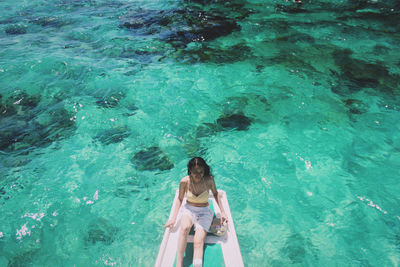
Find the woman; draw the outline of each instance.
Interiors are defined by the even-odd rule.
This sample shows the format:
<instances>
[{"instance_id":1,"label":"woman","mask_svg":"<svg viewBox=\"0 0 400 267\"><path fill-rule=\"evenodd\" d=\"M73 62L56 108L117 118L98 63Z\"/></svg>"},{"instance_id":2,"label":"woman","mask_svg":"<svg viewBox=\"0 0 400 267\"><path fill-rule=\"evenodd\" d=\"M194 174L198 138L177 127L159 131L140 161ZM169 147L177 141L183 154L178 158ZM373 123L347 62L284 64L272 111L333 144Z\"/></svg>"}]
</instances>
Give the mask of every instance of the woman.
<instances>
[{"instance_id":1,"label":"woman","mask_svg":"<svg viewBox=\"0 0 400 267\"><path fill-rule=\"evenodd\" d=\"M211 190L215 199L216 199L221 212L221 224L226 221L227 223L227 216L221 203L221 199L216 188L213 177L210 172L210 168L201 157L195 157L188 162L188 176L181 179L179 189L179 194L172 218L165 224L165 228L174 226L175 222L185 194L186 192L186 202L182 207L180 211L181 214L180 223L181 228L178 240L178 247L176 265L177 267L181 267L187 242L187 236L193 224L195 225L193 263L193 267L203 266L202 265L204 241L213 219L213 212L209 207L208 198L209 190Z\"/></svg>"}]
</instances>

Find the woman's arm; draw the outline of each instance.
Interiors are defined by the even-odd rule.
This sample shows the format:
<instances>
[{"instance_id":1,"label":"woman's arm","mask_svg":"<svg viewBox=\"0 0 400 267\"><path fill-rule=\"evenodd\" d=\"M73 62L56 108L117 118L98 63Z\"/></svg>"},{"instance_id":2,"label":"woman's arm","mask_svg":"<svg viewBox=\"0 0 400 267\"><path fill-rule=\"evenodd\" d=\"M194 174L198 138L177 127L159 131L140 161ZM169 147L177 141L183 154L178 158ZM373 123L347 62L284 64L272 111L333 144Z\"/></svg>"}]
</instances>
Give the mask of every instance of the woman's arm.
<instances>
[{"instance_id":1,"label":"woman's arm","mask_svg":"<svg viewBox=\"0 0 400 267\"><path fill-rule=\"evenodd\" d=\"M222 206L221 196L218 192L216 188L215 182L213 176L210 176L210 181L209 179L210 184L210 188L217 203L221 211L221 223L228 220L224 209L223 204Z\"/></svg>"},{"instance_id":2,"label":"woman's arm","mask_svg":"<svg viewBox=\"0 0 400 267\"><path fill-rule=\"evenodd\" d=\"M173 227L176 221L177 216L183 200L186 189L187 182L185 178L183 178L180 183L179 190L178 198L176 203L175 208L173 211L173 215L171 219L165 224L165 228L169 227Z\"/></svg>"}]
</instances>

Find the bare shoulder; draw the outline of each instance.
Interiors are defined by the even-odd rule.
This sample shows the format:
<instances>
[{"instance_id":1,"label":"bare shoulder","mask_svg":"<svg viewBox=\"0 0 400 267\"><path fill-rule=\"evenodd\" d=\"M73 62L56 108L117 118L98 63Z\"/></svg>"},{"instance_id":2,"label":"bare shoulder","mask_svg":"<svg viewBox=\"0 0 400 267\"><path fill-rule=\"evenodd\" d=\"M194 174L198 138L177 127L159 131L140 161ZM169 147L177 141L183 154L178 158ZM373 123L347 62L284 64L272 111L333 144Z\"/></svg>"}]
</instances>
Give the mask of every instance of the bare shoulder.
<instances>
[{"instance_id":1,"label":"bare shoulder","mask_svg":"<svg viewBox=\"0 0 400 267\"><path fill-rule=\"evenodd\" d=\"M208 176L207 180L206 178L207 183L209 186L213 186L215 184L214 179L215 178L211 175L209 176Z\"/></svg>"},{"instance_id":2,"label":"bare shoulder","mask_svg":"<svg viewBox=\"0 0 400 267\"><path fill-rule=\"evenodd\" d=\"M182 178L180 182L181 187L182 186L186 186L188 184L189 180L189 176L186 176Z\"/></svg>"}]
</instances>

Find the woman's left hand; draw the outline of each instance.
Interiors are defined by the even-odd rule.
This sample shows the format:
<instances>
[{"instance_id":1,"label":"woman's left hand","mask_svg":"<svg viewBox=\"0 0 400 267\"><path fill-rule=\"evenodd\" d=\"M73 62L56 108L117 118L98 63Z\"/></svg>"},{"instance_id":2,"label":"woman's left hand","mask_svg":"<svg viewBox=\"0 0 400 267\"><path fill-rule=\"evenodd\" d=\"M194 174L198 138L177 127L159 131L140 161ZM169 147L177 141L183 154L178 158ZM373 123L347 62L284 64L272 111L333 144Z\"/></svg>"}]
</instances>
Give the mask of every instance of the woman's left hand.
<instances>
[{"instance_id":1,"label":"woman's left hand","mask_svg":"<svg viewBox=\"0 0 400 267\"><path fill-rule=\"evenodd\" d=\"M223 212L221 214L221 226L225 221L227 223L228 222L228 218L226 214Z\"/></svg>"}]
</instances>

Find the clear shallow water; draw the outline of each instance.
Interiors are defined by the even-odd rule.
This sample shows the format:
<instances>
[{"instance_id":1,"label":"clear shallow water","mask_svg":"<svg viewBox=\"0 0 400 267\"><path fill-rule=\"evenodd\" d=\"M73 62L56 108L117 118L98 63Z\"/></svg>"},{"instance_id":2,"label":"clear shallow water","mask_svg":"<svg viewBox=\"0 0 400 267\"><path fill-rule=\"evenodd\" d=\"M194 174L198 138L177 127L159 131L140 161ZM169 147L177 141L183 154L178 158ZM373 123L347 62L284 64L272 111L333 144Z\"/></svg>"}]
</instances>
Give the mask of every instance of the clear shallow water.
<instances>
[{"instance_id":1,"label":"clear shallow water","mask_svg":"<svg viewBox=\"0 0 400 267\"><path fill-rule=\"evenodd\" d=\"M0 266L11 266L133 266L152 266L156 257L173 196L181 177L185 175L187 161L194 155L203 156L211 165L218 187L227 191L243 256L246 266L266 265L271 266L398 266L400 254L399 166L399 95L400 67L398 23L400 8L396 1L303 2L302 6L280 1L235 1L227 3L177 1L90 1L20 2L2 1L0 5L0 92L1 96L0 139Z\"/></svg>"}]
</instances>

